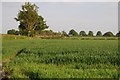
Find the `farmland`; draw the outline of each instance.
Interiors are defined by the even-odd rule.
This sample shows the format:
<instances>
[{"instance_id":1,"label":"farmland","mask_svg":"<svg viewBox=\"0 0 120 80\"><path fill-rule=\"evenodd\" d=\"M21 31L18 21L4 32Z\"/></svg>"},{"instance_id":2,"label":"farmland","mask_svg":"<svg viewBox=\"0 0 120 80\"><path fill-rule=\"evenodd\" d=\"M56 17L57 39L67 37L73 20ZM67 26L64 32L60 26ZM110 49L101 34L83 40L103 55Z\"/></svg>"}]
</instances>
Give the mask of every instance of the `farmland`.
<instances>
[{"instance_id":1,"label":"farmland","mask_svg":"<svg viewBox=\"0 0 120 80\"><path fill-rule=\"evenodd\" d=\"M8 73L8 77L13 78L31 78L29 79L38 78L116 78L120 77L119 72L119 67L120 63L119 58L120 54L118 50L118 40L87 40L67 39L30 39L26 38L22 39L9 39L3 38L2 45L2 55L3 69L2 67L3 72L7 72ZM3 76L5 76L4 73Z\"/></svg>"}]
</instances>

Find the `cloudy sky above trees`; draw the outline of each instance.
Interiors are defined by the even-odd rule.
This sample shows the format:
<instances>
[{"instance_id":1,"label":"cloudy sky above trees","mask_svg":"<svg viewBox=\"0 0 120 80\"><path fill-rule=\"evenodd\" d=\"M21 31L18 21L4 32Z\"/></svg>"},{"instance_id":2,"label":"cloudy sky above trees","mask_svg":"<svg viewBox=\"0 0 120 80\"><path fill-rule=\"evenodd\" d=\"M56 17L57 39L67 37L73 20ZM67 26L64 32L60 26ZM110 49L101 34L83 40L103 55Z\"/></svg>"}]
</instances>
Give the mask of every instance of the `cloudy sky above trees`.
<instances>
[{"instance_id":1,"label":"cloudy sky above trees","mask_svg":"<svg viewBox=\"0 0 120 80\"><path fill-rule=\"evenodd\" d=\"M39 9L38 13L42 16L43 16L45 20L46 20L49 27L51 29L56 32L64 30L67 32L71 29L75 29L78 32L82 30L86 31L87 32L90 30L94 32L96 34L97 31L99 30L103 32L103 33L108 31L112 31L113 33L117 33L118 31L118 3L116 2L34 2L39 8ZM7 31L8 30L13 28L16 29L18 28L19 23L14 20L14 19L17 15L20 9L21 9L21 5L25 3L23 2L2 2L2 33L6 33Z\"/></svg>"}]
</instances>

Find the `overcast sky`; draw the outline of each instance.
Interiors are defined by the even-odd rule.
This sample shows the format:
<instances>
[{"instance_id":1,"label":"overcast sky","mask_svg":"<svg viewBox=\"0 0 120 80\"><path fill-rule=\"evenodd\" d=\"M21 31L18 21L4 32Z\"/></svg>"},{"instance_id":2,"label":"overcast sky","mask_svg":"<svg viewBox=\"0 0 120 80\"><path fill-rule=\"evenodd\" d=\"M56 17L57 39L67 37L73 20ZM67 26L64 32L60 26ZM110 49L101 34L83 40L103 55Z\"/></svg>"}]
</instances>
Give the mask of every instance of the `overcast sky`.
<instances>
[{"instance_id":1,"label":"overcast sky","mask_svg":"<svg viewBox=\"0 0 120 80\"><path fill-rule=\"evenodd\" d=\"M36 2L35 4L39 7L39 11L38 13L42 16L43 16L46 21L47 21L47 25L49 26L49 29L51 29L56 32L65 30L67 33L70 29L74 29L78 32L82 30L86 31L87 33L91 30L92 31L96 34L97 31L102 31L103 33L108 31L112 31L114 34L118 32L118 3L116 2ZM21 8L21 5L24 3L18 2L2 2L2 32L0 32L1 33L5 33L10 29L17 29L19 24L19 23L14 20L18 13Z\"/></svg>"}]
</instances>

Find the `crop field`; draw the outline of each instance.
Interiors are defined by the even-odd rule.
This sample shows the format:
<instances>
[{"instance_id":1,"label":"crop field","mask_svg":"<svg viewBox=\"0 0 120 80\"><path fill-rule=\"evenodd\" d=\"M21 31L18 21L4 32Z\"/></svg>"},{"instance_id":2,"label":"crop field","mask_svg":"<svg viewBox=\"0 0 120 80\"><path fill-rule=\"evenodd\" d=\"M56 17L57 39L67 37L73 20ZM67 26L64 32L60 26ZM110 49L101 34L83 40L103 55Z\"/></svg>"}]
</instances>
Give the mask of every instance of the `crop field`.
<instances>
[{"instance_id":1,"label":"crop field","mask_svg":"<svg viewBox=\"0 0 120 80\"><path fill-rule=\"evenodd\" d=\"M120 62L119 58L120 54L118 50L118 40L76 40L56 39L10 39L12 40L7 39L3 39L2 44L2 59L3 65L2 72L3 70L3 76L7 76L4 73L7 73L7 75L10 78L27 78L31 79L36 78L118 78L120 77L119 68Z\"/></svg>"}]
</instances>

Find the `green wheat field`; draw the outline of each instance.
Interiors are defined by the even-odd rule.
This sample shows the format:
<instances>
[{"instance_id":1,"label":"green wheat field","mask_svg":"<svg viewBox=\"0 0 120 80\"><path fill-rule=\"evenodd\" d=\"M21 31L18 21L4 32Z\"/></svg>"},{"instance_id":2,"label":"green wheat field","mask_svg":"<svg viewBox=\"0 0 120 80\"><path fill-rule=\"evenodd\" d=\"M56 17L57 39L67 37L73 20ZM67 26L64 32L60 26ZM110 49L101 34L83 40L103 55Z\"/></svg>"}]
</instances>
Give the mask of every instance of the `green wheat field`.
<instances>
[{"instance_id":1,"label":"green wheat field","mask_svg":"<svg viewBox=\"0 0 120 80\"><path fill-rule=\"evenodd\" d=\"M7 37L3 37L2 42L2 59L3 65L2 70L3 72L7 72L9 78L27 78L31 79L36 78L119 78L120 76L119 72L120 64L120 54L118 50L118 40L89 40L69 39L37 39L33 38L29 39L25 37L16 39Z\"/></svg>"}]
</instances>

